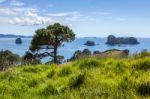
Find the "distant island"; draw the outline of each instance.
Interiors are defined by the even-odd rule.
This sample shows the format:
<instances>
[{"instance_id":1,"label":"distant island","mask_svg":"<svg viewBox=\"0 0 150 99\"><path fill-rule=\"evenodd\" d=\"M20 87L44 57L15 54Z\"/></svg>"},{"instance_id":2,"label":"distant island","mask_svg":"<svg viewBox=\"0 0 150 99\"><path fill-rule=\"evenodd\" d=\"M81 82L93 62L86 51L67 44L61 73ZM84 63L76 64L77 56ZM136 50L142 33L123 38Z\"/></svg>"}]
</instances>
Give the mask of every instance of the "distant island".
<instances>
[{"instance_id":1,"label":"distant island","mask_svg":"<svg viewBox=\"0 0 150 99\"><path fill-rule=\"evenodd\" d=\"M0 34L0 38L20 38L18 37L25 38L32 38L32 36L28 36L20 35L8 34Z\"/></svg>"},{"instance_id":2,"label":"distant island","mask_svg":"<svg viewBox=\"0 0 150 99\"><path fill-rule=\"evenodd\" d=\"M17 44L22 44L23 43L21 38L17 38L15 42Z\"/></svg>"},{"instance_id":3,"label":"distant island","mask_svg":"<svg viewBox=\"0 0 150 99\"><path fill-rule=\"evenodd\" d=\"M95 46L95 42L93 41L88 41L83 45L90 46Z\"/></svg>"},{"instance_id":4,"label":"distant island","mask_svg":"<svg viewBox=\"0 0 150 99\"><path fill-rule=\"evenodd\" d=\"M135 37L115 37L114 35L110 35L107 37L107 41L106 44L111 45L124 44L133 45L140 44Z\"/></svg>"}]
</instances>

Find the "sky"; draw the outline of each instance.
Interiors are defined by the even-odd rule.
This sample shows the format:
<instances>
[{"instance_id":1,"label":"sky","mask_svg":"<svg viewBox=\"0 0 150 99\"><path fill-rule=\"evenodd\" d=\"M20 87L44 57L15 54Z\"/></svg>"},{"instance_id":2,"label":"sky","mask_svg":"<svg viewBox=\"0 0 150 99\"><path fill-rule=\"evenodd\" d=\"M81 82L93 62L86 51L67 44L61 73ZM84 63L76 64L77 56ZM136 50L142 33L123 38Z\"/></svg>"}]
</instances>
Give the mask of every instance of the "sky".
<instances>
[{"instance_id":1,"label":"sky","mask_svg":"<svg viewBox=\"0 0 150 99\"><path fill-rule=\"evenodd\" d=\"M40 28L44 28L49 25L58 22L64 25L70 26L69 27L73 30L77 37L105 37L111 34L118 36L123 36L146 37L150 37L150 0L0 0L0 34L6 34L29 35L34 35L36 30Z\"/></svg>"}]
</instances>

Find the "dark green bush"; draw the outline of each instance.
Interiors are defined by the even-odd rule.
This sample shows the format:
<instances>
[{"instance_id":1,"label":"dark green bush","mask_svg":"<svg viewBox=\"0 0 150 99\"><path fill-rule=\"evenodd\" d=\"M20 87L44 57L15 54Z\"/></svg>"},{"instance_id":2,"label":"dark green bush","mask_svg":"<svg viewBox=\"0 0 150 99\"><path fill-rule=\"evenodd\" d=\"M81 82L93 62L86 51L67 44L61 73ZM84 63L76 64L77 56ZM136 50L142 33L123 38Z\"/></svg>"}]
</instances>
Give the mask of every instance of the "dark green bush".
<instances>
[{"instance_id":1,"label":"dark green bush","mask_svg":"<svg viewBox=\"0 0 150 99\"><path fill-rule=\"evenodd\" d=\"M78 88L84 83L85 79L85 75L84 74L80 74L78 75L73 77L69 80L69 84L70 88Z\"/></svg>"},{"instance_id":2,"label":"dark green bush","mask_svg":"<svg viewBox=\"0 0 150 99\"><path fill-rule=\"evenodd\" d=\"M145 82L141 84L138 86L138 93L143 96L150 96L150 82Z\"/></svg>"}]
</instances>

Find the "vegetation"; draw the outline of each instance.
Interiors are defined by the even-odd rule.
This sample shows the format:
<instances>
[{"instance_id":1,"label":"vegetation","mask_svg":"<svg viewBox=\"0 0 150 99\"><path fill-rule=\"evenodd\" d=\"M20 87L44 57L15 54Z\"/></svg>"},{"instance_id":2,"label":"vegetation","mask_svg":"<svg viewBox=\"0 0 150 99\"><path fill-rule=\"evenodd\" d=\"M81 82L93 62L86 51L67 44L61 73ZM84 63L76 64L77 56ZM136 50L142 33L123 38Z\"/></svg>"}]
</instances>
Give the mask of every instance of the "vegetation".
<instances>
[{"instance_id":1,"label":"vegetation","mask_svg":"<svg viewBox=\"0 0 150 99\"><path fill-rule=\"evenodd\" d=\"M35 56L41 59L42 58L47 57L51 57L54 59L50 60L54 63L60 63L62 58L64 57L57 55L57 51L58 49L62 44L62 43L66 42L70 42L74 40L75 39L75 35L73 31L67 26L62 25L58 23L54 23L56 24L50 25L45 29L46 28L40 29L38 29L31 42L30 50L34 55Z\"/></svg>"},{"instance_id":2,"label":"vegetation","mask_svg":"<svg viewBox=\"0 0 150 99\"><path fill-rule=\"evenodd\" d=\"M20 57L16 54L15 54L8 50L3 51L2 49L0 52L0 70L4 70L5 68L10 67L14 65L17 66L15 65L19 65L20 61Z\"/></svg>"},{"instance_id":3,"label":"vegetation","mask_svg":"<svg viewBox=\"0 0 150 99\"><path fill-rule=\"evenodd\" d=\"M35 55L28 51L27 51L23 57L22 58L22 65L28 65L33 64L31 65L41 64L41 62L40 58L35 56Z\"/></svg>"},{"instance_id":4,"label":"vegetation","mask_svg":"<svg viewBox=\"0 0 150 99\"><path fill-rule=\"evenodd\" d=\"M48 65L26 66L10 68L7 70L0 72L0 99L73 99L129 99L150 99L150 68L149 70L150 63L150 54L148 53L135 55L128 58L110 58L102 57L104 58L96 57L88 58L76 60L77 61L67 63L60 65L53 65L55 64Z\"/></svg>"},{"instance_id":5,"label":"vegetation","mask_svg":"<svg viewBox=\"0 0 150 99\"><path fill-rule=\"evenodd\" d=\"M79 50L75 51L75 53L73 55L68 61L72 61L80 58L88 57L93 54L91 52L91 51L87 49L85 49L82 51Z\"/></svg>"}]
</instances>

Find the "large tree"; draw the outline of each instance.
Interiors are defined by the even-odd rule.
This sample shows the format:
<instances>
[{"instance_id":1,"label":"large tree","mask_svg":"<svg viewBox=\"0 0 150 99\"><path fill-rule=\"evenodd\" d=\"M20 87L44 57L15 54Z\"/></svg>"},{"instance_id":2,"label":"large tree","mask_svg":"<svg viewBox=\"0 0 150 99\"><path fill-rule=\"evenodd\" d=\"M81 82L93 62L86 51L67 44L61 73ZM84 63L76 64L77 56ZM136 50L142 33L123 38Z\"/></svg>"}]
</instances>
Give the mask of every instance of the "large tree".
<instances>
[{"instance_id":1,"label":"large tree","mask_svg":"<svg viewBox=\"0 0 150 99\"><path fill-rule=\"evenodd\" d=\"M49 56L53 58L52 60L54 63L58 63L59 59L57 59L61 56L57 55L57 51L58 49L62 44L62 43L66 42L70 42L74 40L75 39L75 35L73 31L67 26L62 25L58 23L54 23L56 24L50 25L46 28L38 29L36 32L36 33L33 38L31 43L30 50L34 53L36 57L42 58L47 57Z\"/></svg>"}]
</instances>

